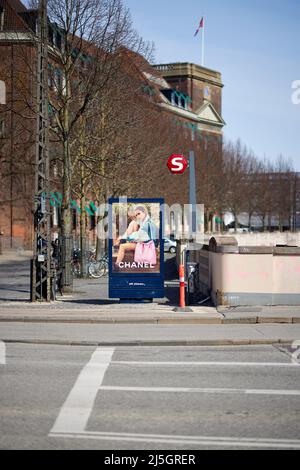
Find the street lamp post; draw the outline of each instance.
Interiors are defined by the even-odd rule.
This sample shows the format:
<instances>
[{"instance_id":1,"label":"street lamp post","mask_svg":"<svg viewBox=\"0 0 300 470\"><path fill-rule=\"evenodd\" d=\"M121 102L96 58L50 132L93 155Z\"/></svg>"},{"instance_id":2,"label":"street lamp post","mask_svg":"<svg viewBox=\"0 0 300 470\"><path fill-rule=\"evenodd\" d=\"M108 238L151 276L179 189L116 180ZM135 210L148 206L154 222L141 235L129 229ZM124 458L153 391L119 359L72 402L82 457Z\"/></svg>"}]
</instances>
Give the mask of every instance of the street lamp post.
<instances>
[{"instance_id":1,"label":"street lamp post","mask_svg":"<svg viewBox=\"0 0 300 470\"><path fill-rule=\"evenodd\" d=\"M195 154L194 150L190 150L189 155L189 192L190 192L189 196L189 200L191 211L192 216L191 218L192 234L195 234L197 230L197 204L196 185L195 162ZM193 144L195 137L195 131L193 126L191 133L191 140Z\"/></svg>"}]
</instances>

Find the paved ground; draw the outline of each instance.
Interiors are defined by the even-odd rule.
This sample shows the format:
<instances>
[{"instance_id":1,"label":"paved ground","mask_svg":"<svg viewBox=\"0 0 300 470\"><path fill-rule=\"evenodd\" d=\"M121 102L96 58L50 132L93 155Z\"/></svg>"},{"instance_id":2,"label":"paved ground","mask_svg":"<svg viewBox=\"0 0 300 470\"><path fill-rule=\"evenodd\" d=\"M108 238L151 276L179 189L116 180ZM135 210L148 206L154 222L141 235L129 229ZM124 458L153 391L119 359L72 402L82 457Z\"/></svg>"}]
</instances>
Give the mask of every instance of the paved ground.
<instances>
[{"instance_id":1,"label":"paved ground","mask_svg":"<svg viewBox=\"0 0 300 470\"><path fill-rule=\"evenodd\" d=\"M8 253L10 254L0 256L0 302L19 301L28 301L30 297L30 278L29 274L30 270L29 254L21 256L21 255Z\"/></svg>"},{"instance_id":2,"label":"paved ground","mask_svg":"<svg viewBox=\"0 0 300 470\"><path fill-rule=\"evenodd\" d=\"M182 348L96 348L6 344L6 365L0 363L0 449L123 449L127 450L148 449L237 449L241 448L261 449L300 448L300 365L293 365L287 351L270 346L260 346L209 348L186 347Z\"/></svg>"},{"instance_id":3,"label":"paved ground","mask_svg":"<svg viewBox=\"0 0 300 470\"><path fill-rule=\"evenodd\" d=\"M9 252L0 256L0 307L15 307L21 304L23 309L32 305L29 303L30 295L30 260L31 256L30 252L24 252L21 254ZM108 298L108 277L100 279L74 279L74 294L61 297L57 303L52 303L51 307L54 308L96 309L100 306L110 305L115 303ZM165 298L157 300L158 304L175 306L178 305L179 285L174 255L165 253L165 274L166 279Z\"/></svg>"}]
</instances>

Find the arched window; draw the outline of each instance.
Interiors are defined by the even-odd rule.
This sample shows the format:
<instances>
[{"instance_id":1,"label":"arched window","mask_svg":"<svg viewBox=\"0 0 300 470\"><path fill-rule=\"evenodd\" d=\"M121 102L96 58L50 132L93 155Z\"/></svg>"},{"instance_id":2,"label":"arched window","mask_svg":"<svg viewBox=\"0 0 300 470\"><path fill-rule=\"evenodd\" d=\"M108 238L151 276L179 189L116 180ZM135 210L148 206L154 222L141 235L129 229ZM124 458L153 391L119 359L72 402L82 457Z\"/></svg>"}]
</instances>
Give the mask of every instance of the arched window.
<instances>
[{"instance_id":1,"label":"arched window","mask_svg":"<svg viewBox=\"0 0 300 470\"><path fill-rule=\"evenodd\" d=\"M0 104L4 104L5 106L6 102L6 89L5 82L0 80Z\"/></svg>"}]
</instances>

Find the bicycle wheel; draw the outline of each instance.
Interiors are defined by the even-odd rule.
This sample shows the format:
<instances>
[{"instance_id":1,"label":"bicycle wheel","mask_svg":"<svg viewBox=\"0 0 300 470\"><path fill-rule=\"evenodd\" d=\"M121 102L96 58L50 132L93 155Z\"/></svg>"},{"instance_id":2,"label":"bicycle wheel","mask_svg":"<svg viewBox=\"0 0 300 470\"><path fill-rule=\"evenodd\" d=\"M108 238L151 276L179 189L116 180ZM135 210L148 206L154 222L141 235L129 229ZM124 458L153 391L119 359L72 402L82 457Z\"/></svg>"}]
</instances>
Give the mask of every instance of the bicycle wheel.
<instances>
[{"instance_id":1,"label":"bicycle wheel","mask_svg":"<svg viewBox=\"0 0 300 470\"><path fill-rule=\"evenodd\" d=\"M97 261L99 262L94 262L90 263L88 268L89 274L92 278L100 278L104 276L106 271L106 269L105 264L101 261Z\"/></svg>"}]
</instances>

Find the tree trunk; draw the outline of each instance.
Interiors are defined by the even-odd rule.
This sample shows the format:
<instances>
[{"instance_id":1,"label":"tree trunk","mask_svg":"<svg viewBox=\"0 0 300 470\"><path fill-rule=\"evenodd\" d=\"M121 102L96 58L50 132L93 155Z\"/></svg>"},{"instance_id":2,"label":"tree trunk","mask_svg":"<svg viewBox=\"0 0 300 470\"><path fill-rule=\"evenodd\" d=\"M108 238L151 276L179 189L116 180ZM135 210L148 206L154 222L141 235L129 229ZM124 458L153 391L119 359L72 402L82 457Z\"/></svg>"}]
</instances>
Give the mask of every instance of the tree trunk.
<instances>
[{"instance_id":1,"label":"tree trunk","mask_svg":"<svg viewBox=\"0 0 300 470\"><path fill-rule=\"evenodd\" d=\"M237 233L238 225L237 213L235 211L233 212L234 218L234 227L235 233Z\"/></svg>"},{"instance_id":2,"label":"tree trunk","mask_svg":"<svg viewBox=\"0 0 300 470\"><path fill-rule=\"evenodd\" d=\"M263 221L263 231L266 232L270 231L270 228L271 218L270 214L264 214Z\"/></svg>"},{"instance_id":3,"label":"tree trunk","mask_svg":"<svg viewBox=\"0 0 300 470\"><path fill-rule=\"evenodd\" d=\"M96 247L96 259L99 260L108 250L108 239L103 237L97 236ZM108 218L106 217L100 216L102 217L97 217L97 220L96 225L98 226L99 222L104 223L104 222L107 218L107 224L108 222ZM97 233L98 235L98 230Z\"/></svg>"},{"instance_id":4,"label":"tree trunk","mask_svg":"<svg viewBox=\"0 0 300 470\"><path fill-rule=\"evenodd\" d=\"M63 206L62 229L63 244L62 249L64 273L63 274L63 288L64 292L73 292L72 258L73 254L72 219L72 215L70 206L71 196L70 171L69 144L67 140L64 143L63 153L64 151L64 165L63 188Z\"/></svg>"},{"instance_id":5,"label":"tree trunk","mask_svg":"<svg viewBox=\"0 0 300 470\"><path fill-rule=\"evenodd\" d=\"M253 216L252 212L249 212L249 219L248 224L249 230L251 233L252 225L251 223L252 219L252 214Z\"/></svg>"},{"instance_id":6,"label":"tree trunk","mask_svg":"<svg viewBox=\"0 0 300 470\"><path fill-rule=\"evenodd\" d=\"M71 88L70 77L66 76L65 78L66 82L65 91L65 106L63 112L63 127L64 131L63 150L63 210L62 225L63 247L62 253L64 262L63 287L64 292L73 292L73 283L72 262L74 245L73 247L73 235L72 213L70 205L71 201L72 191L71 185L72 169L70 150L70 137L69 133L70 125L70 120L69 111L71 95Z\"/></svg>"},{"instance_id":7,"label":"tree trunk","mask_svg":"<svg viewBox=\"0 0 300 470\"><path fill-rule=\"evenodd\" d=\"M86 218L85 211L85 170L83 164L81 164L80 171L80 266L81 278L86 278L87 274L86 248L86 225L85 220L86 222L85 216ZM85 149L84 143L85 129L85 124L83 120L81 121L82 127L81 143L80 147L82 156L86 154Z\"/></svg>"},{"instance_id":8,"label":"tree trunk","mask_svg":"<svg viewBox=\"0 0 300 470\"><path fill-rule=\"evenodd\" d=\"M80 206L81 211L80 216L80 266L81 278L85 278L87 274L86 249L86 234L85 217L84 208L85 204L84 201L85 201L84 197L81 197Z\"/></svg>"}]
</instances>

